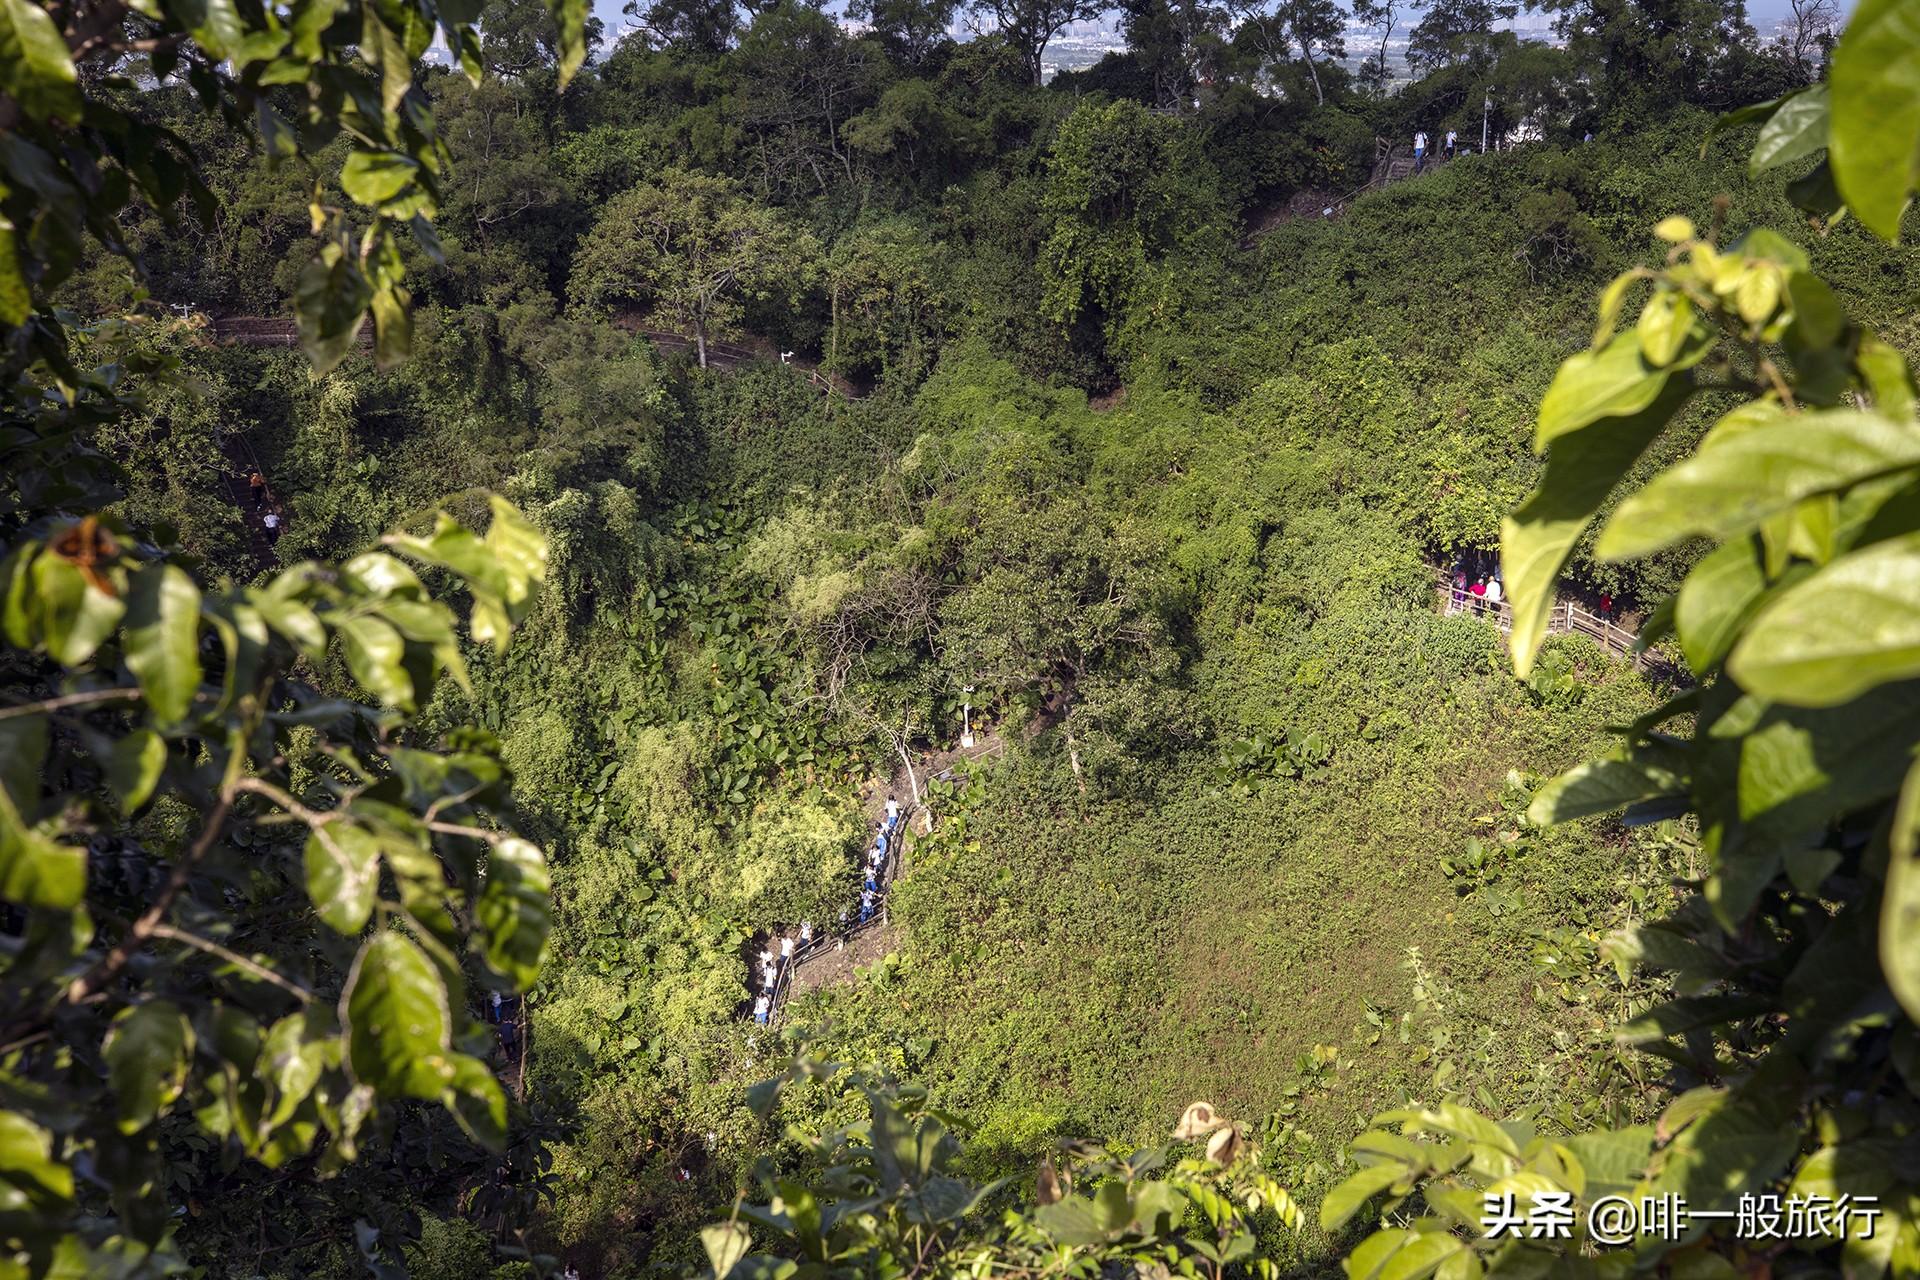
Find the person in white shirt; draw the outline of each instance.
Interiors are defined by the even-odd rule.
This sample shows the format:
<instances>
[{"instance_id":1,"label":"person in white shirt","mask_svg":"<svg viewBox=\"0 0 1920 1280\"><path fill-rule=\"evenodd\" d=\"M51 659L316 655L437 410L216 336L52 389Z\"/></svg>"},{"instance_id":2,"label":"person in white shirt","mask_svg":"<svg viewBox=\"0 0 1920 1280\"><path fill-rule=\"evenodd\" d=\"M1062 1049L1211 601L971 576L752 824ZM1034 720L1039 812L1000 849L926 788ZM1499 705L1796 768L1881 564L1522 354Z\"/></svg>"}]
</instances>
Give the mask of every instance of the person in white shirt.
<instances>
[{"instance_id":1,"label":"person in white shirt","mask_svg":"<svg viewBox=\"0 0 1920 1280\"><path fill-rule=\"evenodd\" d=\"M762 995L756 1000L754 1008L755 1021L763 1025L767 1023L770 1006L770 998L766 995Z\"/></svg>"},{"instance_id":2,"label":"person in white shirt","mask_svg":"<svg viewBox=\"0 0 1920 1280\"><path fill-rule=\"evenodd\" d=\"M802 947L810 943L813 939L813 928L810 922L803 922L800 931L800 940Z\"/></svg>"},{"instance_id":3,"label":"person in white shirt","mask_svg":"<svg viewBox=\"0 0 1920 1280\"><path fill-rule=\"evenodd\" d=\"M1445 136L1445 148L1446 154L1449 159L1453 158L1456 152L1457 136L1457 130L1449 129Z\"/></svg>"},{"instance_id":4,"label":"person in white shirt","mask_svg":"<svg viewBox=\"0 0 1920 1280\"><path fill-rule=\"evenodd\" d=\"M1423 164L1428 142L1427 135L1422 131L1417 131L1414 137L1414 157L1416 161L1416 169L1420 168Z\"/></svg>"},{"instance_id":5,"label":"person in white shirt","mask_svg":"<svg viewBox=\"0 0 1920 1280\"><path fill-rule=\"evenodd\" d=\"M1488 604L1497 615L1502 596L1502 588L1501 581L1497 576L1489 579L1487 585L1485 598Z\"/></svg>"},{"instance_id":6,"label":"person in white shirt","mask_svg":"<svg viewBox=\"0 0 1920 1280\"><path fill-rule=\"evenodd\" d=\"M885 803L886 816L890 822L899 816L900 808L898 802L893 796L889 796Z\"/></svg>"},{"instance_id":7,"label":"person in white shirt","mask_svg":"<svg viewBox=\"0 0 1920 1280\"><path fill-rule=\"evenodd\" d=\"M780 958L783 963L791 959L794 946L794 938L787 936L780 939Z\"/></svg>"}]
</instances>

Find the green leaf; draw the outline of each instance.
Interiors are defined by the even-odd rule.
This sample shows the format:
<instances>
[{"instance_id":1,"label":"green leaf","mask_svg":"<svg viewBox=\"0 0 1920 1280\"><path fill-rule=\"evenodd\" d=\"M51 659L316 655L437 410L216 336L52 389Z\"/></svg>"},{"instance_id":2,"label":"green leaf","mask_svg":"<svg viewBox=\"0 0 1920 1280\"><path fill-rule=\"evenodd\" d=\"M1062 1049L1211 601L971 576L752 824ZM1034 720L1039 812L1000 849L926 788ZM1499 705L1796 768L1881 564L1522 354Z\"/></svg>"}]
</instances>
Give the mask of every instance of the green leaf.
<instances>
[{"instance_id":1,"label":"green leaf","mask_svg":"<svg viewBox=\"0 0 1920 1280\"><path fill-rule=\"evenodd\" d=\"M1534 450L1541 453L1556 439L1607 417L1631 417L1653 404L1667 382L1668 374L1642 361L1638 334L1630 331L1616 336L1599 352L1581 352L1562 363L1543 399L1537 416Z\"/></svg>"},{"instance_id":2,"label":"green leaf","mask_svg":"<svg viewBox=\"0 0 1920 1280\"><path fill-rule=\"evenodd\" d=\"M549 555L547 539L510 503L496 495L489 500L493 519L486 536L486 546L493 553L506 576L507 588L504 594L516 622L522 617L537 584L545 580Z\"/></svg>"},{"instance_id":3,"label":"green leaf","mask_svg":"<svg viewBox=\"0 0 1920 1280\"><path fill-rule=\"evenodd\" d=\"M411 157L398 152L357 150L349 155L341 170L340 179L343 192L360 204L375 207L398 195L414 182L419 172L419 164Z\"/></svg>"},{"instance_id":4,"label":"green leaf","mask_svg":"<svg viewBox=\"0 0 1920 1280\"><path fill-rule=\"evenodd\" d=\"M547 0L547 6L558 34L558 84L563 90L585 60L586 52L585 24L591 9L590 0Z\"/></svg>"},{"instance_id":5,"label":"green leaf","mask_svg":"<svg viewBox=\"0 0 1920 1280\"><path fill-rule=\"evenodd\" d=\"M425 587L411 568L393 556L382 552L367 552L341 565L340 576L346 584L367 595L384 602L389 597L397 596L404 600L424 601L428 598Z\"/></svg>"},{"instance_id":6,"label":"green leaf","mask_svg":"<svg viewBox=\"0 0 1920 1280\"><path fill-rule=\"evenodd\" d=\"M302 346L318 374L333 369L351 349L372 296L372 288L352 256L337 242L326 243L301 271L296 284L294 304Z\"/></svg>"},{"instance_id":7,"label":"green leaf","mask_svg":"<svg viewBox=\"0 0 1920 1280\"><path fill-rule=\"evenodd\" d=\"M1378 1280L1383 1270L1399 1252L1419 1238L1416 1232L1402 1228L1383 1228L1366 1239L1341 1261L1349 1280Z\"/></svg>"},{"instance_id":8,"label":"green leaf","mask_svg":"<svg viewBox=\"0 0 1920 1280\"><path fill-rule=\"evenodd\" d=\"M0 789L21 815L31 815L38 807L40 796L40 777L48 742L48 723L43 715L23 715L0 720Z\"/></svg>"},{"instance_id":9,"label":"green leaf","mask_svg":"<svg viewBox=\"0 0 1920 1280\"><path fill-rule=\"evenodd\" d=\"M29 827L10 796L0 791L0 900L26 906L58 911L73 910L83 899L86 883L87 861L84 848L62 845Z\"/></svg>"},{"instance_id":10,"label":"green leaf","mask_svg":"<svg viewBox=\"0 0 1920 1280\"><path fill-rule=\"evenodd\" d=\"M1700 154L1704 159L1712 139L1722 133L1746 124L1766 121L1784 104L1803 90L1797 90L1778 98L1745 106L1719 116L1710 128L1703 142Z\"/></svg>"},{"instance_id":11,"label":"green leaf","mask_svg":"<svg viewBox=\"0 0 1920 1280\"><path fill-rule=\"evenodd\" d=\"M1524 680L1545 636L1557 579L1593 513L1692 392L1689 380L1662 378L1651 401L1641 402L1639 396L1611 398L1608 403L1642 403L1638 411L1627 417L1594 416L1568 401L1555 423L1580 423L1555 436L1538 489L1502 523L1502 565L1513 616L1510 644L1517 674ZM1621 335L1608 350L1630 340L1630 335ZM1543 404L1542 429L1548 425Z\"/></svg>"},{"instance_id":12,"label":"green leaf","mask_svg":"<svg viewBox=\"0 0 1920 1280\"><path fill-rule=\"evenodd\" d=\"M1667 770L1649 766L1635 760L1601 760L1584 763L1546 784L1534 795L1527 812L1528 822L1538 826L1550 826L1586 816L1610 812L1637 803L1685 792L1685 781Z\"/></svg>"},{"instance_id":13,"label":"green leaf","mask_svg":"<svg viewBox=\"0 0 1920 1280\"><path fill-rule=\"evenodd\" d=\"M126 604L118 597L99 590L78 567L50 551L38 557L31 566L32 589L39 612L39 630L48 653L65 667L76 667L86 662L123 618Z\"/></svg>"},{"instance_id":14,"label":"green leaf","mask_svg":"<svg viewBox=\"0 0 1920 1280\"><path fill-rule=\"evenodd\" d=\"M446 1055L450 1049L452 1021L447 992L437 970L418 945L396 931L378 933L364 944L351 967L340 1005L347 1039L348 1061L355 1078L385 1094L404 1094L424 1086L414 1070L417 1063L430 1055ZM439 1087L414 1096L438 1099Z\"/></svg>"},{"instance_id":15,"label":"green leaf","mask_svg":"<svg viewBox=\"0 0 1920 1280\"><path fill-rule=\"evenodd\" d=\"M505 1095L499 1080L484 1060L467 1055L455 1055L452 1060L453 1070L447 1080L441 1100L466 1132L484 1147L494 1151L503 1150L506 1144L507 1112Z\"/></svg>"},{"instance_id":16,"label":"green leaf","mask_svg":"<svg viewBox=\"0 0 1920 1280\"><path fill-rule=\"evenodd\" d=\"M155 718L163 724L176 723L185 717L203 676L197 650L201 594L185 571L171 564L157 563L144 568L132 577L124 636L125 662L137 679Z\"/></svg>"},{"instance_id":17,"label":"green leaf","mask_svg":"<svg viewBox=\"0 0 1920 1280\"><path fill-rule=\"evenodd\" d=\"M70 1209L74 1188L72 1171L52 1158L52 1136L23 1115L0 1109L0 1190L0 1199L12 1206L17 1205L48 1220L61 1221Z\"/></svg>"},{"instance_id":18,"label":"green leaf","mask_svg":"<svg viewBox=\"0 0 1920 1280\"><path fill-rule=\"evenodd\" d=\"M1320 1219L1321 1230L1331 1233L1340 1229L1375 1195L1408 1176L1408 1169L1396 1162L1362 1168L1332 1188L1322 1203Z\"/></svg>"},{"instance_id":19,"label":"green leaf","mask_svg":"<svg viewBox=\"0 0 1920 1280\"><path fill-rule=\"evenodd\" d=\"M304 846L304 861L307 892L323 922L342 934L356 934L363 928L371 912L379 884L379 840L374 834L347 818L314 826Z\"/></svg>"},{"instance_id":20,"label":"green leaf","mask_svg":"<svg viewBox=\"0 0 1920 1280\"><path fill-rule=\"evenodd\" d=\"M1768 587L1759 555L1748 537L1728 541L1703 558L1688 575L1676 596L1675 623L1685 659L1696 675L1704 675L1725 656Z\"/></svg>"},{"instance_id":21,"label":"green leaf","mask_svg":"<svg viewBox=\"0 0 1920 1280\"><path fill-rule=\"evenodd\" d=\"M1893 817L1887 875L1879 922L1878 942L1881 965L1892 992L1909 1017L1920 1019L1920 856L1920 781L1920 763L1915 763L1906 776Z\"/></svg>"},{"instance_id":22,"label":"green leaf","mask_svg":"<svg viewBox=\"0 0 1920 1280\"><path fill-rule=\"evenodd\" d=\"M1568 1137L1565 1142L1578 1158L1585 1177L1584 1195L1588 1201L1610 1194L1623 1194L1638 1182L1650 1159L1655 1135L1652 1127L1643 1125L1616 1130L1600 1130Z\"/></svg>"},{"instance_id":23,"label":"green leaf","mask_svg":"<svg viewBox=\"0 0 1920 1280\"><path fill-rule=\"evenodd\" d=\"M176 1006L166 1001L148 1001L123 1010L113 1021L102 1047L110 1085L118 1103L120 1132L131 1134L151 1124L183 1091L193 1043L193 1032L186 1018Z\"/></svg>"},{"instance_id":24,"label":"green leaf","mask_svg":"<svg viewBox=\"0 0 1920 1280\"><path fill-rule=\"evenodd\" d=\"M1686 294L1676 289L1661 289L1654 294L1644 306L1636 326L1642 360L1662 370L1677 359L1688 340L1696 331L1694 310Z\"/></svg>"},{"instance_id":25,"label":"green leaf","mask_svg":"<svg viewBox=\"0 0 1920 1280\"><path fill-rule=\"evenodd\" d=\"M361 686L385 703L407 710L413 710L414 684L402 665L405 646L399 633L381 618L363 617L341 619L337 627L350 671Z\"/></svg>"},{"instance_id":26,"label":"green leaf","mask_svg":"<svg viewBox=\"0 0 1920 1280\"><path fill-rule=\"evenodd\" d=\"M1795 317L1792 339L1804 348L1815 348L1829 345L1837 341L1845 327L1845 316L1841 305L1829 286L1817 276L1807 271L1792 271L1787 278L1788 295Z\"/></svg>"},{"instance_id":27,"label":"green leaf","mask_svg":"<svg viewBox=\"0 0 1920 1280\"><path fill-rule=\"evenodd\" d=\"M123 813L132 814L144 806L151 797L162 773L166 758L166 743L156 732L139 727L114 743L106 760L106 779Z\"/></svg>"},{"instance_id":28,"label":"green leaf","mask_svg":"<svg viewBox=\"0 0 1920 1280\"><path fill-rule=\"evenodd\" d=\"M1867 335L1862 337L1855 358L1855 365L1872 398L1874 408L1884 417L1903 422L1912 422L1916 417L1916 391L1906 359L1895 349L1880 339Z\"/></svg>"},{"instance_id":29,"label":"green leaf","mask_svg":"<svg viewBox=\"0 0 1920 1280\"><path fill-rule=\"evenodd\" d=\"M345 5L347 0L296 0L293 10L291 50L295 58L308 62L318 61L322 52L322 36Z\"/></svg>"},{"instance_id":30,"label":"green leaf","mask_svg":"<svg viewBox=\"0 0 1920 1280\"><path fill-rule=\"evenodd\" d=\"M273 1091L273 1101L264 1123L269 1131L289 1121L320 1079L328 1066L338 1064L338 1027L332 1010L319 1006L312 1006L281 1019L269 1030L262 1047L261 1071Z\"/></svg>"},{"instance_id":31,"label":"green leaf","mask_svg":"<svg viewBox=\"0 0 1920 1280\"><path fill-rule=\"evenodd\" d=\"M1744 531L1811 495L1839 490L1867 479L1920 463L1920 430L1875 414L1850 410L1831 410L1785 417L1757 425L1721 440L1668 469L1622 503L1602 531L1594 549L1597 557L1616 561L1649 554L1693 534L1720 539Z\"/></svg>"},{"instance_id":32,"label":"green leaf","mask_svg":"<svg viewBox=\"0 0 1920 1280\"><path fill-rule=\"evenodd\" d=\"M31 0L0 0L0 89L13 99L27 118L39 121L54 118L77 124L84 111L76 71L61 33L47 11Z\"/></svg>"},{"instance_id":33,"label":"green leaf","mask_svg":"<svg viewBox=\"0 0 1920 1280\"><path fill-rule=\"evenodd\" d=\"M551 925L550 884L546 860L539 849L525 840L510 837L493 847L488 857L486 879L475 909L475 918L484 933L484 955L489 965L523 991L537 979L544 958Z\"/></svg>"},{"instance_id":34,"label":"green leaf","mask_svg":"<svg viewBox=\"0 0 1920 1280\"><path fill-rule=\"evenodd\" d=\"M324 659L327 640L326 630L313 610L294 596L306 572L305 566L284 572L266 589L249 589L246 598L265 622L311 661L318 662Z\"/></svg>"},{"instance_id":35,"label":"green leaf","mask_svg":"<svg viewBox=\"0 0 1920 1280\"><path fill-rule=\"evenodd\" d=\"M175 12L199 44L217 60L225 60L241 42L247 31L234 0L175 0Z\"/></svg>"},{"instance_id":36,"label":"green leaf","mask_svg":"<svg viewBox=\"0 0 1920 1280\"><path fill-rule=\"evenodd\" d=\"M411 353L412 331L409 291L394 285L376 290L371 303L375 326L375 356L377 367L388 370L404 361Z\"/></svg>"},{"instance_id":37,"label":"green leaf","mask_svg":"<svg viewBox=\"0 0 1920 1280\"><path fill-rule=\"evenodd\" d=\"M700 1238L709 1260L714 1280L723 1280L748 1253L751 1243L749 1233L735 1221L708 1225L700 1229Z\"/></svg>"},{"instance_id":38,"label":"green leaf","mask_svg":"<svg viewBox=\"0 0 1920 1280\"><path fill-rule=\"evenodd\" d=\"M1897 240L1900 221L1920 163L1920 12L1904 0L1864 0L1855 11L1834 53L1829 76L1832 112L1828 155L1837 185L1861 223L1887 240Z\"/></svg>"},{"instance_id":39,"label":"green leaf","mask_svg":"<svg viewBox=\"0 0 1920 1280\"><path fill-rule=\"evenodd\" d=\"M1827 146L1829 99L1827 86L1817 85L1785 101L1770 117L1762 128L1750 158L1750 173L1754 175L1800 159Z\"/></svg>"},{"instance_id":40,"label":"green leaf","mask_svg":"<svg viewBox=\"0 0 1920 1280\"><path fill-rule=\"evenodd\" d=\"M1920 675L1920 534L1910 534L1845 555L1778 596L1758 613L1728 659L1728 670L1745 689L1771 700L1806 707L1835 707L1887 682Z\"/></svg>"}]
</instances>

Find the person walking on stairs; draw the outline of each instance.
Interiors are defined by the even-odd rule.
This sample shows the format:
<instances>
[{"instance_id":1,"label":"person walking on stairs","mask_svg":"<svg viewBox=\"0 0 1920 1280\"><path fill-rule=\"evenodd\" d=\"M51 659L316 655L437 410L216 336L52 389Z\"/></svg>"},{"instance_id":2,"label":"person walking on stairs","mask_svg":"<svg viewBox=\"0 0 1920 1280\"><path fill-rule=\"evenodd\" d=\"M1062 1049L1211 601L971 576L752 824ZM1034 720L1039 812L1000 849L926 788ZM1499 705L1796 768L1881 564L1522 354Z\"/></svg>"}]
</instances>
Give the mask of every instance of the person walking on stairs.
<instances>
[{"instance_id":1,"label":"person walking on stairs","mask_svg":"<svg viewBox=\"0 0 1920 1280\"><path fill-rule=\"evenodd\" d=\"M1416 131L1414 138L1415 173L1420 172L1424 166L1424 160L1428 143L1427 135L1422 131Z\"/></svg>"}]
</instances>

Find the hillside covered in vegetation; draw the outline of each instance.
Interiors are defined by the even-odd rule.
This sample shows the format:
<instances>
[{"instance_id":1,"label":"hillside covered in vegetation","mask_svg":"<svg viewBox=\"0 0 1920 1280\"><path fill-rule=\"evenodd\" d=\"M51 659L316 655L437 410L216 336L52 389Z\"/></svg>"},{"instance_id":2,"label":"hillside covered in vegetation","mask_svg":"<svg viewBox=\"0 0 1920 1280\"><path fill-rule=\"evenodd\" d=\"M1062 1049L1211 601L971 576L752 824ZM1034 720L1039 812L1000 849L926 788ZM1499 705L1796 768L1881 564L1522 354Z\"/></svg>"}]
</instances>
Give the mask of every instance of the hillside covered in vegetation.
<instances>
[{"instance_id":1,"label":"hillside covered in vegetation","mask_svg":"<svg viewBox=\"0 0 1920 1280\"><path fill-rule=\"evenodd\" d=\"M1904 718L1916 577L1892 565L1862 589L1891 611L1860 629L1887 650L1834 659L1819 619L1876 618L1859 599L1808 610L1786 657L1743 665L1764 606L1876 549L1905 546L1919 461L1906 360L1920 357L1919 259L1857 172L1907 183L1894 161L1856 159L1835 14L1757 35L1737 4L1561 4L1555 45L1497 29L1514 7L1434 1L1353 16L1382 28L1368 71L1346 71L1332 0L1276 8L1129 1L1125 51L1037 84L1047 35L1076 11L988 6L986 33L956 40L956 8L631 5L639 29L604 43L577 5L134 6L107 16L106 63L60 6L7 0L8 583L0 813L9 1013L0 1275L1090 1275L1118 1267L1417 1279L1601 1263L1495 1251L1450 1210L1438 1180L1472 1170L1591 1194L1747 1160L1717 1193L1823 1182L1880 1197L1887 1246L1814 1240L1793 1257L1916 1273L1910 797L1892 814L1913 732ZM759 1003L763 948L874 918L853 942ZM1550 599L1619 624L1619 643L1540 633ZM1731 1275L1755 1255L1721 1238L1660 1265ZM1770 414L1845 437L1759 454ZM1811 1010L1855 1019L1781 1073ZM1797 965L1866 984L1798 1005ZM876 822L900 804L885 882L866 878ZM1816 1155L1885 1140L1849 1184ZM1148 1179L1175 1121L1203 1146ZM1406 77L1389 76L1386 38L1413 24ZM1465 584L1505 584L1514 633ZM1732 448L1753 470L1685 480ZM420 62L435 24L461 70ZM1563 444L1597 423L1635 447Z\"/></svg>"}]
</instances>

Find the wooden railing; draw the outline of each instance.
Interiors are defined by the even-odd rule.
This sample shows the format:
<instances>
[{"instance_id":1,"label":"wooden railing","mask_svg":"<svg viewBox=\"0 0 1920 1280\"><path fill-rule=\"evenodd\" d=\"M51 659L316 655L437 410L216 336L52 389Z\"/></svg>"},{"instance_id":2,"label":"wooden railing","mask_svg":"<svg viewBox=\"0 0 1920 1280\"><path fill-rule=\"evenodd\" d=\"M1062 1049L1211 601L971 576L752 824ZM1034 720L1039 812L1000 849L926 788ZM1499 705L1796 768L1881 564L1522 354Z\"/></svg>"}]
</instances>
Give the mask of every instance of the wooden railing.
<instances>
[{"instance_id":1,"label":"wooden railing","mask_svg":"<svg viewBox=\"0 0 1920 1280\"><path fill-rule=\"evenodd\" d=\"M1640 661L1644 656L1636 653L1637 635L1633 630L1581 608L1570 601L1555 602L1548 616L1548 632L1583 635L1619 657ZM1513 617L1511 607L1504 599L1494 606L1457 585L1445 570L1437 569L1434 572L1444 614L1466 614L1490 620L1503 631L1511 631Z\"/></svg>"}]
</instances>

